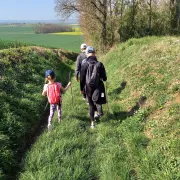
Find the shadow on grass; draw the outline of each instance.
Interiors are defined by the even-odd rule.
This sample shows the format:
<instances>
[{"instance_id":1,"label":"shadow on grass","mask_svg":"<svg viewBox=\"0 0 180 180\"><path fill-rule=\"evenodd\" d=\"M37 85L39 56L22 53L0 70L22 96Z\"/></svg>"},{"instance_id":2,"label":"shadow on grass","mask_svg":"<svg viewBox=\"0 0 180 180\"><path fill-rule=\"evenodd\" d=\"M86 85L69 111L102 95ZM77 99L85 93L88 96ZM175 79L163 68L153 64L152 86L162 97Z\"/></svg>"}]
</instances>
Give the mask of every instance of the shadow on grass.
<instances>
[{"instance_id":1,"label":"shadow on grass","mask_svg":"<svg viewBox=\"0 0 180 180\"><path fill-rule=\"evenodd\" d=\"M119 122L121 122L127 118L134 115L136 111L138 111L145 103L147 99L145 96L141 96L137 102L136 102L135 106L134 106L128 111L127 112L123 111L122 112L120 111L116 111L112 113L114 114L109 114L107 118L107 119L111 120L112 119L117 119L121 121Z\"/></svg>"},{"instance_id":2,"label":"shadow on grass","mask_svg":"<svg viewBox=\"0 0 180 180\"><path fill-rule=\"evenodd\" d=\"M111 113L107 115L107 119L111 121L112 120L120 120L120 123L128 117L128 113L123 111L122 112L120 111L118 112L113 112L113 114L111 114Z\"/></svg>"},{"instance_id":3,"label":"shadow on grass","mask_svg":"<svg viewBox=\"0 0 180 180\"><path fill-rule=\"evenodd\" d=\"M127 84L127 83L128 82L124 81L119 85L121 86L117 88L112 91L113 92L107 93L110 95L116 94L120 94L122 91L123 90L124 90Z\"/></svg>"},{"instance_id":4,"label":"shadow on grass","mask_svg":"<svg viewBox=\"0 0 180 180\"><path fill-rule=\"evenodd\" d=\"M86 122L90 122L90 117L88 117L84 115L80 116L82 115L73 115L73 118L75 118L81 121Z\"/></svg>"},{"instance_id":5,"label":"shadow on grass","mask_svg":"<svg viewBox=\"0 0 180 180\"><path fill-rule=\"evenodd\" d=\"M138 101L137 103L136 101L136 105L134 107L133 106L129 112L128 110L128 116L133 116L135 112L141 108L145 103L147 99L145 96L141 96Z\"/></svg>"},{"instance_id":6,"label":"shadow on grass","mask_svg":"<svg viewBox=\"0 0 180 180\"><path fill-rule=\"evenodd\" d=\"M134 115L136 111L138 111L145 103L147 99L145 96L141 96L134 106L128 111L127 112L125 111L115 111L112 113L108 113L106 117L105 118L106 120L104 121L109 120L116 119L117 121L117 119L121 122L129 117ZM77 119L85 123L82 123L82 126L89 126L90 121L90 117L83 115L73 115L73 118ZM102 122L101 120L97 119L96 118L96 123L98 123ZM104 117L103 118L104 120Z\"/></svg>"},{"instance_id":7,"label":"shadow on grass","mask_svg":"<svg viewBox=\"0 0 180 180\"><path fill-rule=\"evenodd\" d=\"M86 132L87 128L89 128L90 124L90 117L88 117L84 115L80 116L82 115L74 115L73 118L77 119L81 122L80 123L81 130L82 128L84 132L85 130Z\"/></svg>"}]
</instances>

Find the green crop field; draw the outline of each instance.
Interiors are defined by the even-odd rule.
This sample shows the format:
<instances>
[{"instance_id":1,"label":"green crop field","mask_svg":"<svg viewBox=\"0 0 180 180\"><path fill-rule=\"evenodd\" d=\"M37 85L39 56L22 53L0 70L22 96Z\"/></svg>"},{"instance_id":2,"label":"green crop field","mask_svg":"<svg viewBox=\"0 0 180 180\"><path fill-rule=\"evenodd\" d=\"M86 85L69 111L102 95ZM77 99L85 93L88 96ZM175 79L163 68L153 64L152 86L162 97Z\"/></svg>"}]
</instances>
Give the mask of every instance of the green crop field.
<instances>
[{"instance_id":1,"label":"green crop field","mask_svg":"<svg viewBox=\"0 0 180 180\"><path fill-rule=\"evenodd\" d=\"M83 36L81 35L75 35L55 34L35 34L33 29L33 25L25 25L21 26L9 25L0 25L0 39L5 40L14 40L22 42L24 42L41 46L57 48L66 49L64 50L69 50L77 52L79 51L79 47L80 45L83 41Z\"/></svg>"}]
</instances>

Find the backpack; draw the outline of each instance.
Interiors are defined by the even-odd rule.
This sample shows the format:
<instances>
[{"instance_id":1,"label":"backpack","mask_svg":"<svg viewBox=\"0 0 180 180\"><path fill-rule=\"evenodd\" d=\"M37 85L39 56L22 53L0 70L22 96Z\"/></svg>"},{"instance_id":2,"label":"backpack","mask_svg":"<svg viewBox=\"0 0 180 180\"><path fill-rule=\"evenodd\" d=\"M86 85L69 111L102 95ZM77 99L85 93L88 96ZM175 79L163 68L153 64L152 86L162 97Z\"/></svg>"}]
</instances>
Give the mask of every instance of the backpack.
<instances>
[{"instance_id":1,"label":"backpack","mask_svg":"<svg viewBox=\"0 0 180 180\"><path fill-rule=\"evenodd\" d=\"M91 88L95 89L99 86L100 80L99 66L100 62L96 61L88 62L87 60L88 66L88 67L86 75L86 85Z\"/></svg>"},{"instance_id":2,"label":"backpack","mask_svg":"<svg viewBox=\"0 0 180 180\"><path fill-rule=\"evenodd\" d=\"M50 104L58 104L60 101L61 94L60 89L57 83L52 83L54 84L48 84L47 91L48 100Z\"/></svg>"},{"instance_id":3,"label":"backpack","mask_svg":"<svg viewBox=\"0 0 180 180\"><path fill-rule=\"evenodd\" d=\"M86 61L87 63L87 58L85 58L84 60L83 58L81 65L85 63Z\"/></svg>"}]
</instances>

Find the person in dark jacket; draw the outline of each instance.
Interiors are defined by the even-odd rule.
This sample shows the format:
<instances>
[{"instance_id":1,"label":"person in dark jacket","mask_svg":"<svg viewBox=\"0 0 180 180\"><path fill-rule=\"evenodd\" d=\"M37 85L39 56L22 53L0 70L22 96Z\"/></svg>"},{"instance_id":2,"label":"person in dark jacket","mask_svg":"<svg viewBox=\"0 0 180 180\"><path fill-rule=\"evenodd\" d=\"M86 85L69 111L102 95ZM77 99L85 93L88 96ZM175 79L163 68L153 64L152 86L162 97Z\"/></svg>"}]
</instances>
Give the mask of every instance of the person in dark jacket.
<instances>
[{"instance_id":1,"label":"person in dark jacket","mask_svg":"<svg viewBox=\"0 0 180 180\"><path fill-rule=\"evenodd\" d=\"M82 45L81 43L80 50L81 48L81 52L77 57L76 61L75 76L77 83L79 80L80 73L81 69L81 65L83 60L87 58L86 57L85 51L87 47L87 46L84 42ZM83 98L85 99L86 98L85 91L83 94Z\"/></svg>"},{"instance_id":2,"label":"person in dark jacket","mask_svg":"<svg viewBox=\"0 0 180 180\"><path fill-rule=\"evenodd\" d=\"M104 86L103 81L106 81L107 79L105 68L102 62L97 61L97 59L95 55L95 50L92 46L88 46L86 49L86 55L87 57L86 62L83 63L81 67L80 85L81 93L82 95L85 87L85 90L89 105L90 113L91 124L91 128L94 128L95 112L96 110L98 116L102 116L103 115L102 104L104 104L106 103L105 96L105 90ZM86 74L88 69L89 63L93 63L91 62L99 62L98 64L100 83L100 84L98 88L93 88L89 87L86 83ZM93 100L93 96L96 92L97 91L99 95L98 96L99 98L94 101Z\"/></svg>"},{"instance_id":3,"label":"person in dark jacket","mask_svg":"<svg viewBox=\"0 0 180 180\"><path fill-rule=\"evenodd\" d=\"M75 76L77 81L79 81L80 72L81 68L82 61L85 59L86 59L86 54L85 53L87 46L84 42L82 45L81 43L80 50L81 48L81 53L77 56L76 63Z\"/></svg>"}]
</instances>

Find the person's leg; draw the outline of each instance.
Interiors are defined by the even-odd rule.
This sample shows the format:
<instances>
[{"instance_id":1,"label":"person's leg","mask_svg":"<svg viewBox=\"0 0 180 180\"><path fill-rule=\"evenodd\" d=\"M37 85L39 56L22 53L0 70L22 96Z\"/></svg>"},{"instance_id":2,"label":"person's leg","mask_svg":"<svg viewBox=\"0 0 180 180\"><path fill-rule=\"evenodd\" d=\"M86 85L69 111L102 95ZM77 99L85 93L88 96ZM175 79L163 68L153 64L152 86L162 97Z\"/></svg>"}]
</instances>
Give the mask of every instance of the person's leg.
<instances>
[{"instance_id":1,"label":"person's leg","mask_svg":"<svg viewBox=\"0 0 180 180\"><path fill-rule=\"evenodd\" d=\"M91 122L91 126L93 129L94 125L94 114L96 107L93 102L92 99L92 97L89 97L87 96L89 104L90 116Z\"/></svg>"},{"instance_id":2,"label":"person's leg","mask_svg":"<svg viewBox=\"0 0 180 180\"><path fill-rule=\"evenodd\" d=\"M52 104L50 104L50 114L48 120L48 130L51 131L52 127L52 125L51 125L54 114L56 107L56 105Z\"/></svg>"},{"instance_id":3,"label":"person's leg","mask_svg":"<svg viewBox=\"0 0 180 180\"><path fill-rule=\"evenodd\" d=\"M103 115L102 105L100 104L96 104L96 107L97 109L95 113L94 117L96 120L100 118L100 116L104 116Z\"/></svg>"},{"instance_id":4,"label":"person's leg","mask_svg":"<svg viewBox=\"0 0 180 180\"><path fill-rule=\"evenodd\" d=\"M96 104L97 112L99 116L102 116L103 114L102 105L100 104Z\"/></svg>"},{"instance_id":5,"label":"person's leg","mask_svg":"<svg viewBox=\"0 0 180 180\"><path fill-rule=\"evenodd\" d=\"M83 90L83 99L86 103L87 104L89 105L88 100L88 96L87 98L85 87Z\"/></svg>"},{"instance_id":6,"label":"person's leg","mask_svg":"<svg viewBox=\"0 0 180 180\"><path fill-rule=\"evenodd\" d=\"M50 104L50 114L48 120L48 124L51 124L54 114L56 107L56 105L54 104Z\"/></svg>"},{"instance_id":7,"label":"person's leg","mask_svg":"<svg viewBox=\"0 0 180 180\"><path fill-rule=\"evenodd\" d=\"M83 97L86 101L86 92L84 87L83 92Z\"/></svg>"},{"instance_id":8,"label":"person's leg","mask_svg":"<svg viewBox=\"0 0 180 180\"><path fill-rule=\"evenodd\" d=\"M62 110L61 106L63 105L59 104L57 105L58 119L59 124L60 123L62 119Z\"/></svg>"}]
</instances>

